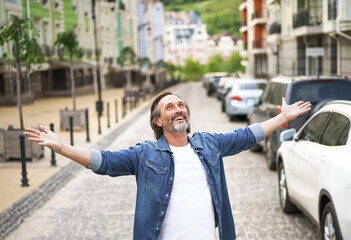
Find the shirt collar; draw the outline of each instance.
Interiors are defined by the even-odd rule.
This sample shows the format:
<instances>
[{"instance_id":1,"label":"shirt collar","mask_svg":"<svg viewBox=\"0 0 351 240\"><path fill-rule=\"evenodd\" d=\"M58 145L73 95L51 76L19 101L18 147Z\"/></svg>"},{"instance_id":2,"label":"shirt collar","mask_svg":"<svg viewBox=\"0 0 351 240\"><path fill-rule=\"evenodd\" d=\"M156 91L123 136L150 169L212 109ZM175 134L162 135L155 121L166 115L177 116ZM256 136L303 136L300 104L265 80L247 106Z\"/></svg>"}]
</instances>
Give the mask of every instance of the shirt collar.
<instances>
[{"instance_id":1,"label":"shirt collar","mask_svg":"<svg viewBox=\"0 0 351 240\"><path fill-rule=\"evenodd\" d=\"M162 136L157 140L156 145L156 149L162 151L167 151L172 152L168 143L164 135L160 135ZM193 138L189 136L187 136L188 140L190 144L193 149L203 149L202 145L197 141Z\"/></svg>"}]
</instances>

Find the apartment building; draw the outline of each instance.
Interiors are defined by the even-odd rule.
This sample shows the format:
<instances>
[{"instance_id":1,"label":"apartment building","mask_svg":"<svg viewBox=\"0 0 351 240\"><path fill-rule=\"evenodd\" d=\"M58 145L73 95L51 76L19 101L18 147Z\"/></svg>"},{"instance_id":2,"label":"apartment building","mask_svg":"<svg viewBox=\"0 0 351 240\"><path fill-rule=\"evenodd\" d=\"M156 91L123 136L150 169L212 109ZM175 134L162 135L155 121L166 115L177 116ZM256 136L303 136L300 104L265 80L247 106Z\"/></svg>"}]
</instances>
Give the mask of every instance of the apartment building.
<instances>
[{"instance_id":1,"label":"apartment building","mask_svg":"<svg viewBox=\"0 0 351 240\"><path fill-rule=\"evenodd\" d=\"M346 0L247 0L243 0L239 8L242 18L240 31L246 50L242 51L242 57L246 59L247 63L247 74L256 76L271 77L279 74L288 75L338 75L351 76L351 59L348 57L351 52L351 2ZM319 55L310 54L313 49L319 49Z\"/></svg>"},{"instance_id":2,"label":"apartment building","mask_svg":"<svg viewBox=\"0 0 351 240\"><path fill-rule=\"evenodd\" d=\"M225 32L221 34L216 34L214 35L209 37L207 41L207 45L208 57L210 58L216 55L220 55L224 60L229 60L233 53L242 51L243 49L243 42L240 37L233 36L228 33L229 32Z\"/></svg>"},{"instance_id":3,"label":"apartment building","mask_svg":"<svg viewBox=\"0 0 351 240\"><path fill-rule=\"evenodd\" d=\"M194 11L190 11L188 15L182 11L178 12L172 11L174 12L165 12L166 23L165 30L164 42L165 46L165 61L170 62L176 65L184 66L185 62L188 57L192 57L194 60L198 60L202 64L206 64L208 61L208 55L206 47L207 43L208 36L206 26L196 14Z\"/></svg>"}]
</instances>

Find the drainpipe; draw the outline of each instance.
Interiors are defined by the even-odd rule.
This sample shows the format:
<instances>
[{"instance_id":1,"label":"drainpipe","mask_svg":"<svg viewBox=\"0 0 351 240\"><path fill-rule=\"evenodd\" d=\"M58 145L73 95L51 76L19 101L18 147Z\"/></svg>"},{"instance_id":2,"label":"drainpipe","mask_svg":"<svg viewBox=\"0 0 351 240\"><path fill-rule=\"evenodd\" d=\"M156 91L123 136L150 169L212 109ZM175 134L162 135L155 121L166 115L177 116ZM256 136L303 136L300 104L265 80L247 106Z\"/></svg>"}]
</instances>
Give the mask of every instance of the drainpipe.
<instances>
[{"instance_id":1,"label":"drainpipe","mask_svg":"<svg viewBox=\"0 0 351 240\"><path fill-rule=\"evenodd\" d=\"M31 71L28 71L26 75L27 75L28 87L28 93L32 92L31 91L31 84L30 77ZM29 0L26 0L27 12L27 16L29 22L30 20L30 9ZM30 29L29 32L29 38L32 39L32 33Z\"/></svg>"},{"instance_id":2,"label":"drainpipe","mask_svg":"<svg viewBox=\"0 0 351 240\"><path fill-rule=\"evenodd\" d=\"M351 40L351 36L348 35L340 31L340 27L341 13L341 9L342 5L341 2L343 2L339 0L338 3L338 12L336 22L336 33L341 36L350 40Z\"/></svg>"},{"instance_id":3,"label":"drainpipe","mask_svg":"<svg viewBox=\"0 0 351 240\"><path fill-rule=\"evenodd\" d=\"M305 56L306 62L305 64L306 68L306 76L310 75L309 74L309 57L307 56ZM303 40L305 44L305 52L308 47L307 37L305 36L304 35Z\"/></svg>"},{"instance_id":4,"label":"drainpipe","mask_svg":"<svg viewBox=\"0 0 351 240\"><path fill-rule=\"evenodd\" d=\"M340 75L340 55L341 53L340 40L339 38L331 34L328 35L333 38L337 41L337 75Z\"/></svg>"}]
</instances>

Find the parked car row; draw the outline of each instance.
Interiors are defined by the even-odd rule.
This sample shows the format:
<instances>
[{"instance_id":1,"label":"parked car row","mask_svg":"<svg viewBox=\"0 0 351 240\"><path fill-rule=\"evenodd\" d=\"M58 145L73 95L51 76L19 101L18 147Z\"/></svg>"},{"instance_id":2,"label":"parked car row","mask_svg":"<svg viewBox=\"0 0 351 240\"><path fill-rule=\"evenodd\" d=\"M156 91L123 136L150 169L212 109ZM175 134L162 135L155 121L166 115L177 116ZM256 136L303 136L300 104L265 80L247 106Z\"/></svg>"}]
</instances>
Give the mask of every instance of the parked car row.
<instances>
[{"instance_id":1,"label":"parked car row","mask_svg":"<svg viewBox=\"0 0 351 240\"><path fill-rule=\"evenodd\" d=\"M254 105L258 102L259 98L262 94L266 86L267 82L265 79L258 79L240 78L231 76L227 76L222 73L213 74L211 77L204 77L204 86L207 90L207 94L210 96L214 95L221 103L221 110L227 114L230 120L232 120L238 116L247 116L253 109Z\"/></svg>"},{"instance_id":2,"label":"parked car row","mask_svg":"<svg viewBox=\"0 0 351 240\"><path fill-rule=\"evenodd\" d=\"M225 76L219 76L212 87L207 93L216 97L221 101L221 109L231 118L237 115L247 115L248 124L265 121L279 114L281 110L282 97L286 98L287 104L292 104L300 100L312 102L312 110L285 124L275 131L261 143L253 147L252 151L263 151L266 157L268 168L272 170L277 169L279 198L282 211L286 213L302 212L314 222L320 230L322 239L333 239L338 240L351 239L351 120L351 80L347 78L333 77L289 77L279 76L267 81L259 79L241 79Z\"/></svg>"}]
</instances>

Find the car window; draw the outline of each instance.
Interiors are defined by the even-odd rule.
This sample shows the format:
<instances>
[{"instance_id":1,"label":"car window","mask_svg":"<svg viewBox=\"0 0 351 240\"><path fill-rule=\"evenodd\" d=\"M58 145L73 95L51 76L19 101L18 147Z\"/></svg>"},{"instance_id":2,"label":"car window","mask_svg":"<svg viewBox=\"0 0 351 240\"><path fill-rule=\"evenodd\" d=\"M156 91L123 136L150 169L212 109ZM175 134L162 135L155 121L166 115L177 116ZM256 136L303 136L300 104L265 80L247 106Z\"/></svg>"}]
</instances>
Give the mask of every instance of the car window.
<instances>
[{"instance_id":1,"label":"car window","mask_svg":"<svg viewBox=\"0 0 351 240\"><path fill-rule=\"evenodd\" d=\"M274 105L281 105L282 101L282 96L285 95L286 87L287 86L286 84L278 83L272 83L270 90L267 97L267 102Z\"/></svg>"},{"instance_id":2,"label":"car window","mask_svg":"<svg viewBox=\"0 0 351 240\"><path fill-rule=\"evenodd\" d=\"M343 115L339 113L334 113L331 118L325 130L320 142L321 144L331 146L337 146L338 141L341 136L346 125L347 124L349 123L349 119Z\"/></svg>"},{"instance_id":3,"label":"car window","mask_svg":"<svg viewBox=\"0 0 351 240\"><path fill-rule=\"evenodd\" d=\"M338 146L342 145L346 145L350 130L350 122L349 120L345 127L343 131L342 132L341 137L340 135L338 142L337 140L337 144Z\"/></svg>"},{"instance_id":4,"label":"car window","mask_svg":"<svg viewBox=\"0 0 351 240\"><path fill-rule=\"evenodd\" d=\"M325 125L329 118L330 114L329 112L322 112L315 117L305 126L300 135L299 138L300 139L312 142L316 142L318 143L323 131Z\"/></svg>"},{"instance_id":5,"label":"car window","mask_svg":"<svg viewBox=\"0 0 351 240\"><path fill-rule=\"evenodd\" d=\"M264 83L240 83L238 87L241 90L248 90L257 89L261 89L263 90L265 88L266 84Z\"/></svg>"},{"instance_id":6,"label":"car window","mask_svg":"<svg viewBox=\"0 0 351 240\"><path fill-rule=\"evenodd\" d=\"M351 84L349 81L339 80L319 80L321 81L315 80L317 81L312 81L302 82L294 84L291 95L291 102L295 102L300 100L307 101L314 103L318 103L324 100L329 99L336 99L351 100Z\"/></svg>"}]
</instances>

